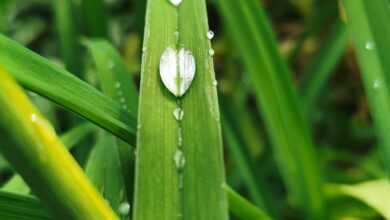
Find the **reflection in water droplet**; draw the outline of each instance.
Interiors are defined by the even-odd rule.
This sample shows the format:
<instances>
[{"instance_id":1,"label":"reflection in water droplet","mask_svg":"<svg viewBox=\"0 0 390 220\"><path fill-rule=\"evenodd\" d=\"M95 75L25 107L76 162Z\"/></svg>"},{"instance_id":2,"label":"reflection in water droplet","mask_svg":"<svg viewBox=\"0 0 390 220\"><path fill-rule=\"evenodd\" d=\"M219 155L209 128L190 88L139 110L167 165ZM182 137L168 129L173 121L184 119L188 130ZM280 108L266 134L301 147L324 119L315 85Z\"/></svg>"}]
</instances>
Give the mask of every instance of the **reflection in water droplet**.
<instances>
[{"instance_id":1,"label":"reflection in water droplet","mask_svg":"<svg viewBox=\"0 0 390 220\"><path fill-rule=\"evenodd\" d=\"M365 45L365 49L368 50L373 50L375 47L375 43L372 41L367 41Z\"/></svg>"}]
</instances>

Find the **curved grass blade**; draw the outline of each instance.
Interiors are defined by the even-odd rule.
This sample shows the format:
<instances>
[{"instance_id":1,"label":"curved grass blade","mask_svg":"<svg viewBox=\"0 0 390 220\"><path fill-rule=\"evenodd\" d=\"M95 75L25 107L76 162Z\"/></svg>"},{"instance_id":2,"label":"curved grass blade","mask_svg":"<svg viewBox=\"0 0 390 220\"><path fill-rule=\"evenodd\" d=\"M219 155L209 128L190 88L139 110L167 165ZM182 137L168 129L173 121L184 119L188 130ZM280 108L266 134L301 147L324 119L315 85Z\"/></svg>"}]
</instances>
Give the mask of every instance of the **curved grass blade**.
<instances>
[{"instance_id":1,"label":"curved grass blade","mask_svg":"<svg viewBox=\"0 0 390 220\"><path fill-rule=\"evenodd\" d=\"M113 101L99 92L91 86L75 77L68 72L53 64L31 51L21 46L15 42L0 34L0 65L5 67L15 78L19 82L26 88L31 90L84 117L126 141L131 143L135 140L136 121L135 117L125 110L117 103Z\"/></svg>"},{"instance_id":2,"label":"curved grass blade","mask_svg":"<svg viewBox=\"0 0 390 220\"><path fill-rule=\"evenodd\" d=\"M347 45L348 39L346 28L341 20L337 20L335 24L333 25L332 30L327 40L323 44L319 50L319 52L307 66L305 67L301 81L300 90L304 113L309 114L314 105L315 101L319 96L326 83L330 77L333 70L339 61L341 57L345 51Z\"/></svg>"},{"instance_id":3,"label":"curved grass blade","mask_svg":"<svg viewBox=\"0 0 390 220\"><path fill-rule=\"evenodd\" d=\"M0 191L0 219L13 220L47 220L51 219L48 213L38 200L32 197L28 196L23 196L11 193Z\"/></svg>"},{"instance_id":4,"label":"curved grass blade","mask_svg":"<svg viewBox=\"0 0 390 220\"><path fill-rule=\"evenodd\" d=\"M375 210L379 213L386 219L390 219L390 204L389 200L390 196L390 183L388 179L380 179L376 180L372 180L352 185L340 184L330 184L326 185L326 190L334 196L347 196L352 197L366 204Z\"/></svg>"},{"instance_id":5,"label":"curved grass blade","mask_svg":"<svg viewBox=\"0 0 390 220\"><path fill-rule=\"evenodd\" d=\"M91 133L96 130L96 127L89 123L85 123L71 129L71 130L67 132L60 137L61 141L65 146L68 150L70 150L78 143ZM6 182L1 189L1 190L18 194L26 194L30 193L30 189L24 181L20 175L14 175L11 179Z\"/></svg>"},{"instance_id":6,"label":"curved grass blade","mask_svg":"<svg viewBox=\"0 0 390 220\"><path fill-rule=\"evenodd\" d=\"M19 174L20 173L38 197L49 207L52 214L61 219L79 220L92 219L118 219L103 199L99 195L87 179L82 170L57 137L54 130L50 125L30 102L22 90L8 74L2 69L0 69L0 104L2 107L0 110L0 123L2 132L8 135L15 144L11 146L5 146L1 148L3 154L11 163Z\"/></svg>"},{"instance_id":7,"label":"curved grass blade","mask_svg":"<svg viewBox=\"0 0 390 220\"><path fill-rule=\"evenodd\" d=\"M137 140L137 151L134 220L171 219L182 218L188 220L224 220L228 218L225 194L222 188L224 181L224 172L222 152L222 144L219 120L219 113L212 60L210 54L210 43L207 37L208 28L207 24L206 5L204 0L184 0L178 7L165 0L150 0L147 4L147 10L144 40L144 48L141 81L140 104L138 113L139 125ZM182 120L176 120L172 112L178 107L178 100L165 87L159 76L159 64L161 55L169 47L179 49L185 48L191 52L196 62L196 74L191 86L181 99L179 104L184 111L184 116Z\"/></svg>"},{"instance_id":8,"label":"curved grass blade","mask_svg":"<svg viewBox=\"0 0 390 220\"><path fill-rule=\"evenodd\" d=\"M324 219L324 202L321 190L322 182L314 148L304 119L301 114L289 71L286 64L278 52L275 38L264 11L256 0L241 1L229 0L217 0L217 5L231 35L243 59L244 64L253 82L257 103L261 108L271 141L275 158L292 202L303 211L311 219Z\"/></svg>"},{"instance_id":9,"label":"curved grass blade","mask_svg":"<svg viewBox=\"0 0 390 220\"><path fill-rule=\"evenodd\" d=\"M387 134L390 129L390 118L388 114L390 111L390 62L387 60L390 55L390 41L388 40L390 35L390 26L384 24L390 23L390 11L388 1L384 0L371 1L357 0L352 1L343 1L348 21L347 25L357 53L358 62L360 66L365 89L368 97L369 105L382 151L383 159L387 172L387 174L390 178L390 136Z\"/></svg>"},{"instance_id":10,"label":"curved grass blade","mask_svg":"<svg viewBox=\"0 0 390 220\"><path fill-rule=\"evenodd\" d=\"M128 110L133 114L137 113L138 107L138 92L131 73L127 69L122 59L117 51L107 41L101 40L90 40L85 42L93 56L98 72L100 82L103 92L117 102L121 103L123 109ZM119 152L120 162L122 167L124 180L126 184L127 197L130 201L133 197L134 171L134 147L118 139L117 138L116 143Z\"/></svg>"},{"instance_id":11,"label":"curved grass blade","mask_svg":"<svg viewBox=\"0 0 390 220\"><path fill-rule=\"evenodd\" d=\"M255 206L253 205L244 198L235 192L229 187L225 185L224 184L224 188L226 192L228 198L229 204L229 209L238 219L243 220L270 220L273 219L269 217L266 213Z\"/></svg>"}]
</instances>

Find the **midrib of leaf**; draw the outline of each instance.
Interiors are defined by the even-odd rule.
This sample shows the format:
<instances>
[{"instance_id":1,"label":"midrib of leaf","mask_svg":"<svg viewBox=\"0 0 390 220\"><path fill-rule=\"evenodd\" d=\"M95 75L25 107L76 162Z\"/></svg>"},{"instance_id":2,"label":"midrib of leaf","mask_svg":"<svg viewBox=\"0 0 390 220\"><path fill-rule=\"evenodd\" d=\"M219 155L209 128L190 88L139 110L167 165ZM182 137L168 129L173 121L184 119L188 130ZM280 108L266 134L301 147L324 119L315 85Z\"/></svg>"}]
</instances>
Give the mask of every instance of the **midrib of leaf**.
<instances>
[{"instance_id":1,"label":"midrib of leaf","mask_svg":"<svg viewBox=\"0 0 390 220\"><path fill-rule=\"evenodd\" d=\"M180 218L188 220L192 219L196 220L227 219L227 204L222 185L224 181L224 173L219 122L219 114L215 87L213 86L214 76L212 60L208 54L210 44L206 36L208 29L205 2L197 0L184 0L179 7L175 7L165 0L149 0L147 6L146 24L144 38L144 49L141 80L141 90L140 95L136 177L134 219L139 220L163 219L168 220ZM175 31L179 31L179 47L189 49L195 57L197 70L195 77L190 88L181 100L181 104L184 111L184 117L181 123L183 142L182 148L186 161L183 171L183 188L180 189L180 176L173 159L178 147L178 132L179 124L175 119L172 114L177 105L177 100L164 86L160 79L158 68L161 54L168 47L175 47L176 43Z\"/></svg>"}]
</instances>

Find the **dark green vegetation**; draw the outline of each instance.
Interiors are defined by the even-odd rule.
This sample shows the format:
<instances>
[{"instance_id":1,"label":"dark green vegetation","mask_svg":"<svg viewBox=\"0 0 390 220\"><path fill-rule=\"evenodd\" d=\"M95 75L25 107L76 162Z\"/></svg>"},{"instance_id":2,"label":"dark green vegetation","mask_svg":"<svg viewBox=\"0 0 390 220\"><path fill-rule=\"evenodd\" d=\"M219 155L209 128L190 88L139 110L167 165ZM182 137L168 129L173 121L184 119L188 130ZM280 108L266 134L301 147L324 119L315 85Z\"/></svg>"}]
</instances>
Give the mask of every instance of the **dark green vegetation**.
<instances>
[{"instance_id":1,"label":"dark green vegetation","mask_svg":"<svg viewBox=\"0 0 390 220\"><path fill-rule=\"evenodd\" d=\"M390 219L390 116L390 40L390 2L386 0L209 0L1 0L0 5L0 153L0 219L15 220L62 219L184 220L357 219ZM189 51L196 64L195 77L182 97L176 97L166 88L160 77L160 59L167 48ZM171 72L188 72L180 63L172 66ZM188 67L192 61L187 59L184 66ZM174 85L181 86L179 79Z\"/></svg>"}]
</instances>

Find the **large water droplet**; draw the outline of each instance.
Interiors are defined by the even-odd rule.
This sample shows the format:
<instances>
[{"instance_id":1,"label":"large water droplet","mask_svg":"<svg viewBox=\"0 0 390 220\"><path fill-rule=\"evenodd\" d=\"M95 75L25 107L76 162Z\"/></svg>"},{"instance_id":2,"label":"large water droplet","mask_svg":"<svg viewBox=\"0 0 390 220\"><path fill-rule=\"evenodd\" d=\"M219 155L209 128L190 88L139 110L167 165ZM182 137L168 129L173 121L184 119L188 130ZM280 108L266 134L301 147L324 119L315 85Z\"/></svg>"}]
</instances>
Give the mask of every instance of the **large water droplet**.
<instances>
[{"instance_id":1,"label":"large water droplet","mask_svg":"<svg viewBox=\"0 0 390 220\"><path fill-rule=\"evenodd\" d=\"M207 33L207 38L211 40L212 39L213 39L215 35L213 31L209 30Z\"/></svg>"},{"instance_id":2,"label":"large water droplet","mask_svg":"<svg viewBox=\"0 0 390 220\"><path fill-rule=\"evenodd\" d=\"M180 170L184 168L186 162L184 154L179 148L178 150L176 150L175 154L173 160L174 158L174 162L177 169Z\"/></svg>"},{"instance_id":3,"label":"large water droplet","mask_svg":"<svg viewBox=\"0 0 390 220\"><path fill-rule=\"evenodd\" d=\"M181 4L182 0L169 0L171 4L173 4L175 6L179 6Z\"/></svg>"},{"instance_id":4,"label":"large water droplet","mask_svg":"<svg viewBox=\"0 0 390 220\"><path fill-rule=\"evenodd\" d=\"M173 111L173 114L176 120L181 121L183 119L184 115L184 111L180 108L179 107L177 108Z\"/></svg>"},{"instance_id":5,"label":"large water droplet","mask_svg":"<svg viewBox=\"0 0 390 220\"><path fill-rule=\"evenodd\" d=\"M372 41L367 41L365 45L365 49L368 50L373 50L375 47L375 43Z\"/></svg>"},{"instance_id":6,"label":"large water droplet","mask_svg":"<svg viewBox=\"0 0 390 220\"><path fill-rule=\"evenodd\" d=\"M124 216L129 214L130 210L130 206L131 207L129 203L125 202L124 202L120 204L118 210L118 211L121 215L125 215Z\"/></svg>"},{"instance_id":7,"label":"large water droplet","mask_svg":"<svg viewBox=\"0 0 390 220\"><path fill-rule=\"evenodd\" d=\"M195 64L195 60L192 54L189 50L182 48L178 53L175 49L168 47L163 53L160 60L160 67L159 65L161 79L167 89L176 96L179 97L183 96L190 86L194 78L196 69Z\"/></svg>"}]
</instances>

